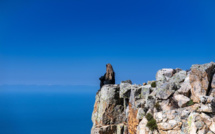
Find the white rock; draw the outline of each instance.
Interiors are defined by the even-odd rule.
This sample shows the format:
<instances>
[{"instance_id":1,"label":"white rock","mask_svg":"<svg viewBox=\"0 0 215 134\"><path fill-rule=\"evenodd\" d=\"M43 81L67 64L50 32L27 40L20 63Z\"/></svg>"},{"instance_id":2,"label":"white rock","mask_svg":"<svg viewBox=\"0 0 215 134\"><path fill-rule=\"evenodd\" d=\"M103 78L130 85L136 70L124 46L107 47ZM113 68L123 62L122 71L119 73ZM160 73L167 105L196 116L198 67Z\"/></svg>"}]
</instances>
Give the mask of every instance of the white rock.
<instances>
[{"instance_id":1,"label":"white rock","mask_svg":"<svg viewBox=\"0 0 215 134\"><path fill-rule=\"evenodd\" d=\"M215 133L215 122L212 122L212 123L209 128L211 131Z\"/></svg>"},{"instance_id":2,"label":"white rock","mask_svg":"<svg viewBox=\"0 0 215 134\"><path fill-rule=\"evenodd\" d=\"M187 97L183 95L178 94L174 94L174 98L177 102L179 107L185 107L188 101L189 103L190 99Z\"/></svg>"}]
</instances>

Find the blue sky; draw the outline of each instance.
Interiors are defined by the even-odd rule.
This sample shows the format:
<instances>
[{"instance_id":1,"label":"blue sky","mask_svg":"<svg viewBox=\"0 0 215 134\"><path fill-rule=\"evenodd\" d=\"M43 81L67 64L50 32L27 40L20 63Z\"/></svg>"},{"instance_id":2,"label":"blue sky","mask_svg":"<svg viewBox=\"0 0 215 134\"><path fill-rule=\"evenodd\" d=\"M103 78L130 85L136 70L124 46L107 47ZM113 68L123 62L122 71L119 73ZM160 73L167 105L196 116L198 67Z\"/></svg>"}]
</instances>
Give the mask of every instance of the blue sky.
<instances>
[{"instance_id":1,"label":"blue sky","mask_svg":"<svg viewBox=\"0 0 215 134\"><path fill-rule=\"evenodd\" d=\"M157 0L143 0L131 1L125 0L121 1L111 0L106 1L96 0L84 1L86 0L53 0L19 0L2 0L0 3L0 84L17 85L99 85L99 77L105 73L105 63L111 63L116 73L116 82L119 83L123 80L131 79L134 83L141 84L146 81L155 79L155 75L158 69L165 68L176 68L189 69L192 64L201 64L214 61L215 39L215 0L209 0L205 1L199 0L167 0L163 1Z\"/></svg>"}]
</instances>

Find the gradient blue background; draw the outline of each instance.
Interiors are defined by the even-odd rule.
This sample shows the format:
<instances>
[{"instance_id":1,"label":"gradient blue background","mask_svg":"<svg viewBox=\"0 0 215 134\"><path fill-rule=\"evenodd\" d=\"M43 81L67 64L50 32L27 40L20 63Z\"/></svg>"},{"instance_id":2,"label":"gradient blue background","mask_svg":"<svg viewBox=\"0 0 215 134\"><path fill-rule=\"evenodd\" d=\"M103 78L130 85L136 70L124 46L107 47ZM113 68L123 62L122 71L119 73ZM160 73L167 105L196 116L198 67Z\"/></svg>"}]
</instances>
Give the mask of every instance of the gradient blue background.
<instances>
[{"instance_id":1,"label":"gradient blue background","mask_svg":"<svg viewBox=\"0 0 215 134\"><path fill-rule=\"evenodd\" d=\"M96 91L99 87L99 82L98 78L105 73L105 63L111 63L116 73L116 83L120 83L120 81L130 79L137 84L141 84L149 80L154 80L157 70L163 68L176 68L189 69L192 64L201 64L214 61L215 51L215 0L203 0L141 0L131 1L125 0L121 1L111 0L106 1L96 0L58 0L0 0L0 89L4 97L0 97L0 117L4 117L4 120L0 120L0 126L6 122L13 118L12 122L15 126L11 128L11 125L7 125L6 130L14 131L19 127L22 134L47 133L53 133L52 128L58 127L64 134L73 132L71 130L83 130L83 124L86 124L86 130L88 133L91 126L90 118ZM31 104L36 104L38 112L44 110L39 117L47 117L44 121L50 119L46 115L46 112L56 111L52 109L63 109L62 111L53 113L50 118L63 119L67 116L69 120L61 120L61 123L47 126L47 130L38 128L49 123L42 124L42 119L35 123L37 116L33 114L35 109L31 109ZM73 118L82 116L89 122L84 122L82 118L78 121ZM86 112L79 115L74 113L78 109ZM21 118L25 117L25 110L29 116L21 123ZM70 126L70 129L63 128L60 124ZM29 127L23 128L30 120L34 123L28 123ZM89 101L85 111L83 105ZM73 120L79 126L70 124ZM29 96L29 92L32 93L33 100ZM72 95L66 101L67 94ZM60 102L57 104L54 103L58 98ZM54 107L46 109L49 104ZM15 111L21 107L22 111ZM16 125L23 123L23 126L16 126ZM56 99L53 94L59 95ZM69 111L64 113L64 109ZM70 109L66 108L71 105ZM65 96L62 96L62 91Z\"/></svg>"}]
</instances>

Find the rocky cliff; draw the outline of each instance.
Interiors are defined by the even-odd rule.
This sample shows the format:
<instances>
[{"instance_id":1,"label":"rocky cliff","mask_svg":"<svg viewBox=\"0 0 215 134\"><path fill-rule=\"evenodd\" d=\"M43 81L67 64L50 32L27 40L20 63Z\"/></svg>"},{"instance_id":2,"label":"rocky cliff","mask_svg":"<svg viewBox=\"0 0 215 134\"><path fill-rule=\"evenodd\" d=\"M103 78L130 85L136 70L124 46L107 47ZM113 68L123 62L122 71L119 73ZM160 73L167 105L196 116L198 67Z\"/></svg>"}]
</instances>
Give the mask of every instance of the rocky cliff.
<instances>
[{"instance_id":1,"label":"rocky cliff","mask_svg":"<svg viewBox=\"0 0 215 134\"><path fill-rule=\"evenodd\" d=\"M200 65L192 65L190 70L186 71L179 69L162 69L157 72L155 81L149 81L141 85L132 85L131 81L124 81L117 85L106 85L97 93L92 116L93 126L91 130L91 134L215 134L215 63L211 62L211 63Z\"/></svg>"}]
</instances>

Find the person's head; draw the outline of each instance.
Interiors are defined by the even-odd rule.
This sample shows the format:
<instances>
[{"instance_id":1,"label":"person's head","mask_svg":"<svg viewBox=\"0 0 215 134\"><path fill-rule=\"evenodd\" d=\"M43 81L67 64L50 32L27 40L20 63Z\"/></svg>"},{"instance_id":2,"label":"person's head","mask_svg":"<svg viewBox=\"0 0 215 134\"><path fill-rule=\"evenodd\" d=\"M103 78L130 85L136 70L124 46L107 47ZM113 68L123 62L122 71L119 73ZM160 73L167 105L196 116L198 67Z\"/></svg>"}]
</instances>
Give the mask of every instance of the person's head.
<instances>
[{"instance_id":1,"label":"person's head","mask_svg":"<svg viewBox=\"0 0 215 134\"><path fill-rule=\"evenodd\" d=\"M105 78L108 80L112 80L114 76L113 75L114 72L113 69L112 65L108 63L107 65L106 63L106 74Z\"/></svg>"}]
</instances>

